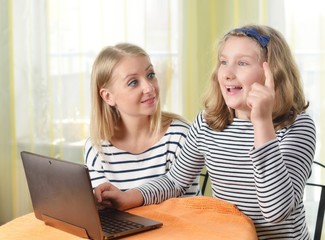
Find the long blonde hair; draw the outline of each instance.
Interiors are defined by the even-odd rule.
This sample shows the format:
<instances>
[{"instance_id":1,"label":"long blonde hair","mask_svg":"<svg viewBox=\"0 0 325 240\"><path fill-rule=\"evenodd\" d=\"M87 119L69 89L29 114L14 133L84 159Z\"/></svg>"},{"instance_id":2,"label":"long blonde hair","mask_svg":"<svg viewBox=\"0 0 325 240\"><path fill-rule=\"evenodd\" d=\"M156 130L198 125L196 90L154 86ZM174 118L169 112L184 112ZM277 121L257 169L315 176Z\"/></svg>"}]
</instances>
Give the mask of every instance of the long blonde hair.
<instances>
[{"instance_id":1,"label":"long blonde hair","mask_svg":"<svg viewBox=\"0 0 325 240\"><path fill-rule=\"evenodd\" d=\"M259 34L271 37L266 47L262 47L259 43L261 50L259 56L269 63L269 66L273 75L275 88L275 102L272 115L274 127L276 130L291 124L295 120L296 116L308 108L308 102L306 102L303 90L299 71L290 49L285 39L280 32L268 26L252 25L247 25L239 29L256 29ZM204 96L204 117L211 128L217 131L221 131L232 122L235 116L233 109L228 108L223 98L219 84L218 77L218 70L221 63L219 60L220 54L227 40L231 36L250 37L242 32L233 30L229 32L219 41L218 46L217 63L215 68L212 73L211 78Z\"/></svg>"},{"instance_id":2,"label":"long blonde hair","mask_svg":"<svg viewBox=\"0 0 325 240\"><path fill-rule=\"evenodd\" d=\"M120 118L120 116L117 109L107 104L102 98L99 93L102 88L109 87L112 82L112 75L115 67L125 56L144 56L150 59L149 55L141 47L128 43L121 43L114 46L109 46L105 48L99 53L94 62L91 75L91 108L90 131L90 136L93 143L100 150L102 141L110 141L114 135L116 127ZM160 132L162 126L169 125L174 118L185 120L176 114L168 113L161 113L160 100L158 100L157 110L150 118L150 130L155 134Z\"/></svg>"}]
</instances>

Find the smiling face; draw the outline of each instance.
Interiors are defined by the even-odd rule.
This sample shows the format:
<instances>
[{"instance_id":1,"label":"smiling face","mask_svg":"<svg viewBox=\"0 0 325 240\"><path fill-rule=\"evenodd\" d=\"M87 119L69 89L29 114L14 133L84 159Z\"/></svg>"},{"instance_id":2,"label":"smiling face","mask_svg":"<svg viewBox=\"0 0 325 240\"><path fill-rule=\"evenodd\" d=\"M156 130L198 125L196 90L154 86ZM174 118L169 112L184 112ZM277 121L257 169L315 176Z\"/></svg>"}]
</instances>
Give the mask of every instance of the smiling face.
<instances>
[{"instance_id":1,"label":"smiling face","mask_svg":"<svg viewBox=\"0 0 325 240\"><path fill-rule=\"evenodd\" d=\"M226 41L220 53L219 59L220 65L218 71L218 80L223 97L228 107L234 109L237 117L248 119L250 115L250 109L246 103L247 96L251 88L251 85L256 82L263 84L265 79L260 52L261 52L260 47L256 41L248 37L231 36Z\"/></svg>"},{"instance_id":2,"label":"smiling face","mask_svg":"<svg viewBox=\"0 0 325 240\"><path fill-rule=\"evenodd\" d=\"M125 56L115 67L112 76L112 83L109 88L102 88L100 93L105 102L112 106L117 108L122 118L129 117L147 117L155 113L157 109L159 97L159 88L157 79L155 76L154 70L149 58L145 56Z\"/></svg>"}]
</instances>

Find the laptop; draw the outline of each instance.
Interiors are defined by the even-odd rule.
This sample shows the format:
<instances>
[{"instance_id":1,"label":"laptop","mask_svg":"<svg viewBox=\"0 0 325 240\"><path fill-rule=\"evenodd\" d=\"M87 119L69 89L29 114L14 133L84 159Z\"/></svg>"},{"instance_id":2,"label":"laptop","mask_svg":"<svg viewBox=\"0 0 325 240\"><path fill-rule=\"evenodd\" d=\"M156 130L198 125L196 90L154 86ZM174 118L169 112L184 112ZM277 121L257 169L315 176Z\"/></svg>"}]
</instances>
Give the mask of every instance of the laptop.
<instances>
[{"instance_id":1,"label":"laptop","mask_svg":"<svg viewBox=\"0 0 325 240\"><path fill-rule=\"evenodd\" d=\"M43 221L48 225L84 238L100 240L105 239L113 239L161 227L162 223L144 217L113 209L102 209L97 206L91 184L87 167L85 165L57 159L29 152L23 151L21 156L34 211L35 217Z\"/></svg>"}]
</instances>

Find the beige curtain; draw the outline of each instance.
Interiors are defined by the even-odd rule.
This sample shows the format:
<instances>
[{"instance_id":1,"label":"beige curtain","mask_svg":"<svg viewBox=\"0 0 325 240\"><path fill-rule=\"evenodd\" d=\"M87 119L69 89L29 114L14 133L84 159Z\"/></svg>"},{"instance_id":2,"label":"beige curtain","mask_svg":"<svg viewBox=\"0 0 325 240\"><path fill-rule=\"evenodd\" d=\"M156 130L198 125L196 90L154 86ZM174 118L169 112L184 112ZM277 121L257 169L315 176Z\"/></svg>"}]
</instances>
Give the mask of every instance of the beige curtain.
<instances>
[{"instance_id":1,"label":"beige curtain","mask_svg":"<svg viewBox=\"0 0 325 240\"><path fill-rule=\"evenodd\" d=\"M202 107L202 95L215 63L215 46L218 39L228 30L244 23L263 23L265 16L264 10L265 6L264 1L254 0L205 0L201 1L197 0L189 0L187 1L182 1L181 10L181 27L182 31L181 40L181 76L184 94L182 99L184 115L190 119L193 120L196 115Z\"/></svg>"}]
</instances>

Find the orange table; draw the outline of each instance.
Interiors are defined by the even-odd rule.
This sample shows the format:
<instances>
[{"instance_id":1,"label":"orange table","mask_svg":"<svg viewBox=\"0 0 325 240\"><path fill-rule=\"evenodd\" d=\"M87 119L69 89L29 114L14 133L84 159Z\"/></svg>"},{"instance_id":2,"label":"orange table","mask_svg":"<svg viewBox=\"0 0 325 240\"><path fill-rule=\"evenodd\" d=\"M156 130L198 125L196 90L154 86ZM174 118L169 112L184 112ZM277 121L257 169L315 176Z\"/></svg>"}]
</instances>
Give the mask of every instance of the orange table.
<instances>
[{"instance_id":1,"label":"orange table","mask_svg":"<svg viewBox=\"0 0 325 240\"><path fill-rule=\"evenodd\" d=\"M162 239L185 239L189 240L194 239L220 239L253 240L257 239L256 232L252 220L238 210L235 206L227 202L214 198L202 196L203 197L179 198L170 199L160 204L156 205L144 206L129 210L129 212L144 216L163 222L163 227L123 238L127 240L135 239L140 240L153 239L157 240ZM30 213L5 224L0 227L0 239L46 239L50 240L54 239L77 240L82 238L67 233L46 225L41 221L35 218L33 213Z\"/></svg>"}]
</instances>

